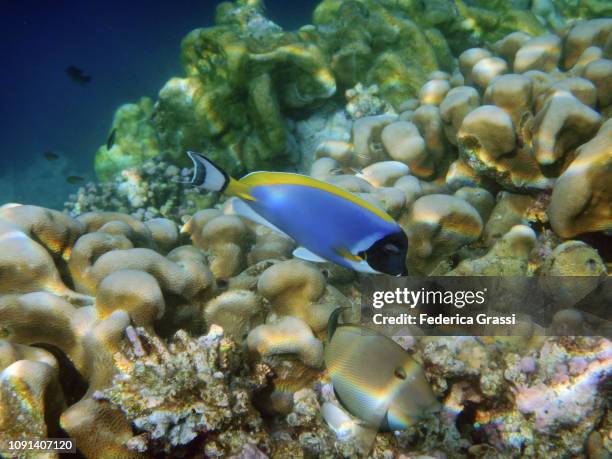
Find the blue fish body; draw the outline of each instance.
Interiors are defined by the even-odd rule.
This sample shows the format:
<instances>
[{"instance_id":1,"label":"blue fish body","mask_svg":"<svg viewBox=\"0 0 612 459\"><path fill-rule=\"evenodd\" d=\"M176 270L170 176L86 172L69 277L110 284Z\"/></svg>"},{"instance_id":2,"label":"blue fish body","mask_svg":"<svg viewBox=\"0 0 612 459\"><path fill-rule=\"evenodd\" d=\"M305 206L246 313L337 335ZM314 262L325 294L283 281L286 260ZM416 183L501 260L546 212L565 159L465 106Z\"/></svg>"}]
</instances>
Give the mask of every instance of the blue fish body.
<instances>
[{"instance_id":1,"label":"blue fish body","mask_svg":"<svg viewBox=\"0 0 612 459\"><path fill-rule=\"evenodd\" d=\"M245 201L255 212L293 238L299 244L322 258L349 268L353 267L349 260L339 254L339 248L353 252L356 248L364 250L374 241L401 230L395 221L387 221L366 208L341 196L319 188L300 184L273 184L271 185L259 185L251 187L251 194L256 201Z\"/></svg>"}]
</instances>

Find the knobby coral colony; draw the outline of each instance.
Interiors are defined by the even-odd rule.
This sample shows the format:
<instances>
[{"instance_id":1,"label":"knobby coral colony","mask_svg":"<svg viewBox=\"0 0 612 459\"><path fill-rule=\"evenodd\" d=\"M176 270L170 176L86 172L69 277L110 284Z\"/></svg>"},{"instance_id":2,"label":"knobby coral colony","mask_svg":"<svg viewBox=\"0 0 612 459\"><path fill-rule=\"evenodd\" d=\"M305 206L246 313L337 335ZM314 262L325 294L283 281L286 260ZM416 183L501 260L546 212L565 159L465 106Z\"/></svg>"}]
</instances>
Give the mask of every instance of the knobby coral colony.
<instances>
[{"instance_id":1,"label":"knobby coral colony","mask_svg":"<svg viewBox=\"0 0 612 459\"><path fill-rule=\"evenodd\" d=\"M0 209L0 438L4 456L13 456L4 440L71 436L85 458L170 457L535 457L606 457L612 453L612 416L604 386L612 370L612 344L603 337L542 337L530 317L522 317L522 337L423 337L418 330L401 342L412 356L405 359L406 372L420 377L420 389L442 403L441 412L425 412L417 419L393 418L403 431L374 433L339 405L325 367L329 315L341 306L345 323L357 317L359 284L353 272L330 264L316 265L292 258L294 242L270 229L223 211L230 204L173 183L190 172L169 164L180 161L186 149L202 150L231 173L291 164L308 167L314 177L352 192L395 216L409 237L408 271L418 275L606 276L611 262L599 243L612 229L612 91L612 19L564 20L610 14L610 5L603 2L534 2L530 11L515 2L390 2L325 0L314 12L314 24L288 33L264 17L262 3L253 0L219 5L216 26L191 32L181 45L185 76L168 81L155 104L148 99L120 108L114 119L115 143L96 154L96 172L111 184L88 185L68 205L70 214L26 205L7 204ZM578 311L564 308L575 292L560 289L551 331L590 326ZM367 387L346 367L338 376L358 391ZM420 401L408 397L401 400L411 406Z\"/></svg>"}]
</instances>

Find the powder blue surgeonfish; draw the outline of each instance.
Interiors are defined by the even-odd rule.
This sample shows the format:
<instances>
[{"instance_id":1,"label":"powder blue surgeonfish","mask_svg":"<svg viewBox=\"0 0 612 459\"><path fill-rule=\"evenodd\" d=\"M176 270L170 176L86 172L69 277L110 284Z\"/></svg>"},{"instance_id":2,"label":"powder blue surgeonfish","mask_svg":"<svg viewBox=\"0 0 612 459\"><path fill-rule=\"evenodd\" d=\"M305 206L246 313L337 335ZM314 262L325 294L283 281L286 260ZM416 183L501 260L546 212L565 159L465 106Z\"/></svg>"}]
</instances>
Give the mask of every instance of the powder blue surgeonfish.
<instances>
[{"instance_id":1,"label":"powder blue surgeonfish","mask_svg":"<svg viewBox=\"0 0 612 459\"><path fill-rule=\"evenodd\" d=\"M196 167L190 183L208 190L223 192L227 195L237 197L233 207L235 213L285 234L296 241L299 246L294 252L294 256L314 262L329 261L360 272L398 276L407 275L405 262L408 245L407 237L398 224L386 212L345 190L301 174L277 172L254 172L238 180L231 178L220 168L206 158L194 152L187 152Z\"/></svg>"},{"instance_id":2,"label":"powder blue surgeonfish","mask_svg":"<svg viewBox=\"0 0 612 459\"><path fill-rule=\"evenodd\" d=\"M434 394L420 365L400 346L387 336L361 326L349 324L337 326L338 315L344 308L337 308L330 317L328 328L328 343L325 350L325 364L338 400L347 411L362 421L364 425L383 431L396 430L403 430L416 423L429 413L439 412L441 406Z\"/></svg>"}]
</instances>

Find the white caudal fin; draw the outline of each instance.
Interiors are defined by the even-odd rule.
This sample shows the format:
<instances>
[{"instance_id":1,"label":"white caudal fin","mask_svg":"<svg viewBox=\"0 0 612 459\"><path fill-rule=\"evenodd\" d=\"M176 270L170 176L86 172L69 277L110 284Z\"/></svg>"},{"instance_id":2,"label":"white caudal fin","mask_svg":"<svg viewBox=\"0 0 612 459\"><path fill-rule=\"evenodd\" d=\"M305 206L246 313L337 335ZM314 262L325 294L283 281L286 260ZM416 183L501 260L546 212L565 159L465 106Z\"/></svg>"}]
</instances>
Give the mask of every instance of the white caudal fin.
<instances>
[{"instance_id":1,"label":"white caudal fin","mask_svg":"<svg viewBox=\"0 0 612 459\"><path fill-rule=\"evenodd\" d=\"M188 151L187 153L193 162L194 166L194 173L191 180L187 183L198 186L210 191L214 191L223 192L230 182L230 177L223 170L208 159L196 152Z\"/></svg>"}]
</instances>

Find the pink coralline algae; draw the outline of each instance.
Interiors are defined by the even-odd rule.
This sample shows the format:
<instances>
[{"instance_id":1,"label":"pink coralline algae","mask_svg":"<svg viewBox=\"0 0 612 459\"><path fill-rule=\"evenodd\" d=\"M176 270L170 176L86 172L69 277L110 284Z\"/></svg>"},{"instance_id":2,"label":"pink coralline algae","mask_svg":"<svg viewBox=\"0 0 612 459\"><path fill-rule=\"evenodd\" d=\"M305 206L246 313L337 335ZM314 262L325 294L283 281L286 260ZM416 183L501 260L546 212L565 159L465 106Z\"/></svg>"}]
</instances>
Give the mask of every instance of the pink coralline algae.
<instances>
[{"instance_id":1,"label":"pink coralline algae","mask_svg":"<svg viewBox=\"0 0 612 459\"><path fill-rule=\"evenodd\" d=\"M541 382L531 386L525 385L518 388L516 395L516 404L519 411L524 414L534 414L535 427L538 431L545 432L554 430L557 426L575 424L577 419L583 418L596 408L598 387L604 378L612 374L612 348L609 340L601 339L601 346L590 359L584 358L574 359L570 364L569 373L560 377L559 373L555 374L551 380L553 384L547 385ZM585 367L582 372L577 372L577 366ZM557 365L557 371L561 366ZM563 365L567 372L567 366Z\"/></svg>"}]
</instances>

